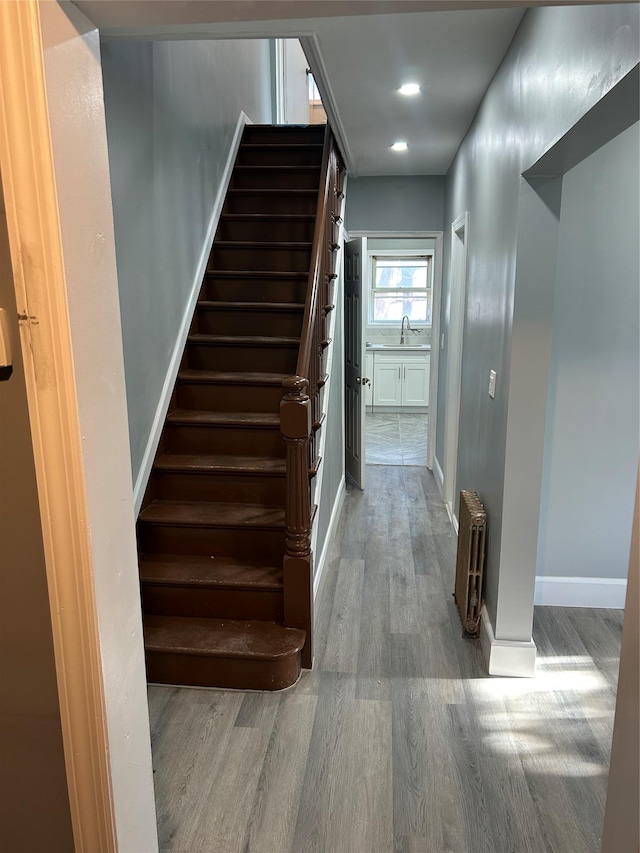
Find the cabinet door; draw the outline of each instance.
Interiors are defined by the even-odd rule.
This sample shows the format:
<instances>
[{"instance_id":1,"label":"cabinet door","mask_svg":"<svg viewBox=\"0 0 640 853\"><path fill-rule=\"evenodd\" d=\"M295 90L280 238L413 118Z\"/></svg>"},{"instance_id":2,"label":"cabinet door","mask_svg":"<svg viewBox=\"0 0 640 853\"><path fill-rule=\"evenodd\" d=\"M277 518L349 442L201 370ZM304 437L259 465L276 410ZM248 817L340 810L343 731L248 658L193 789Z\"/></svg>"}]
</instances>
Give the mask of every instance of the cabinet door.
<instances>
[{"instance_id":1,"label":"cabinet door","mask_svg":"<svg viewBox=\"0 0 640 853\"><path fill-rule=\"evenodd\" d=\"M373 393L374 371L374 354L365 354L365 377L369 379L371 384L365 386L365 402L366 406L371 406L373 403Z\"/></svg>"},{"instance_id":2,"label":"cabinet door","mask_svg":"<svg viewBox=\"0 0 640 853\"><path fill-rule=\"evenodd\" d=\"M429 363L422 360L414 363L408 361L403 365L402 400L402 405L407 406L428 406L429 398Z\"/></svg>"},{"instance_id":3,"label":"cabinet door","mask_svg":"<svg viewBox=\"0 0 640 853\"><path fill-rule=\"evenodd\" d=\"M374 366L374 380L373 397L374 405L382 405L386 406L401 405L402 401L402 362L388 362L378 363L376 359Z\"/></svg>"}]
</instances>

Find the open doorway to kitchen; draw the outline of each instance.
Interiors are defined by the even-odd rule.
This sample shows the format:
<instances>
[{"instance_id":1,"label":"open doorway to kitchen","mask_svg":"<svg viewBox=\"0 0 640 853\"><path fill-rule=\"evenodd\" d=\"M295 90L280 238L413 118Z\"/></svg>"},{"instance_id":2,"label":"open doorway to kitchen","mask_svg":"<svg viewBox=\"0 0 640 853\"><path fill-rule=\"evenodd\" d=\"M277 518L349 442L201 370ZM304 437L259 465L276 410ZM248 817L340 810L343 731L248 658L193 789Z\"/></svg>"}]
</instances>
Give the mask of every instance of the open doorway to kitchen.
<instances>
[{"instance_id":1,"label":"open doorway to kitchen","mask_svg":"<svg viewBox=\"0 0 640 853\"><path fill-rule=\"evenodd\" d=\"M367 465L428 466L429 407L431 378L431 343L434 307L434 292L437 280L437 235L409 237L369 235L367 240L365 274L363 285L365 358L365 423L365 452Z\"/></svg>"}]
</instances>

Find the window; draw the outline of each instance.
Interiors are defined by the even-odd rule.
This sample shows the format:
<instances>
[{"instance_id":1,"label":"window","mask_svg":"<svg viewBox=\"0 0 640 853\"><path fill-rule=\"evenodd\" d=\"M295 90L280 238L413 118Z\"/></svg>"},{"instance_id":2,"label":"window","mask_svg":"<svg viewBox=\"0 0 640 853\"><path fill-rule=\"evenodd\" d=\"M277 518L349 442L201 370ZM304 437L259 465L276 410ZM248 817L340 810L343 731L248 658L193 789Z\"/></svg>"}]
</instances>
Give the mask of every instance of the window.
<instances>
[{"instance_id":1,"label":"window","mask_svg":"<svg viewBox=\"0 0 640 853\"><path fill-rule=\"evenodd\" d=\"M432 304L431 273L432 257L428 255L385 255L380 254L372 256L372 284L370 304L370 323L399 325L405 315L413 322L431 325L432 319Z\"/></svg>"}]
</instances>

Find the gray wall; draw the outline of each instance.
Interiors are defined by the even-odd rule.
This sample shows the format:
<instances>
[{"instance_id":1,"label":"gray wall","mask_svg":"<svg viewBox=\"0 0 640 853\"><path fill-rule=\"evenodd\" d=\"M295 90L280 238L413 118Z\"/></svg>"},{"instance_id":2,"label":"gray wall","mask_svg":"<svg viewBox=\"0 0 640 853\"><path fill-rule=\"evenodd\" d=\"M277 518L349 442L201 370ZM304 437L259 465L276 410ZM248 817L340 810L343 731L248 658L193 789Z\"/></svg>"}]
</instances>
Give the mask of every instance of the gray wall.
<instances>
[{"instance_id":1,"label":"gray wall","mask_svg":"<svg viewBox=\"0 0 640 853\"><path fill-rule=\"evenodd\" d=\"M345 217L347 231L443 231L445 176L383 176L373 177L350 178Z\"/></svg>"},{"instance_id":2,"label":"gray wall","mask_svg":"<svg viewBox=\"0 0 640 853\"><path fill-rule=\"evenodd\" d=\"M3 850L9 853L24 851L50 851L54 853L71 853L74 848L67 788L47 583L29 418L5 215L3 204L0 211L0 304L8 313L15 370L9 380L0 382L0 759L0 836Z\"/></svg>"},{"instance_id":3,"label":"gray wall","mask_svg":"<svg viewBox=\"0 0 640 853\"><path fill-rule=\"evenodd\" d=\"M448 292L448 257L450 250L450 224L465 211L470 211L467 298L464 339L457 488L477 489L488 511L489 528L485 595L488 611L498 638L510 639L511 625L502 632L500 619L515 608L512 598L523 595L516 583L497 596L501 572L509 573L509 566L501 566L501 549L510 348L514 300L517 224L522 172L529 168L638 62L638 11L631 4L606 6L537 8L528 10L447 175L445 213L445 256L441 326L448 342L446 308ZM440 360L436 456L443 463L444 395L447 355L445 347ZM490 369L497 370L497 393L494 401L486 393ZM517 634L530 634L530 625L523 624Z\"/></svg>"},{"instance_id":4,"label":"gray wall","mask_svg":"<svg viewBox=\"0 0 640 853\"><path fill-rule=\"evenodd\" d=\"M203 245L223 171L241 110L257 123L271 123L271 96L269 42L257 41L103 42L101 46L114 214L133 479L139 471Z\"/></svg>"},{"instance_id":5,"label":"gray wall","mask_svg":"<svg viewBox=\"0 0 640 853\"><path fill-rule=\"evenodd\" d=\"M640 232L639 199L639 162L640 138L637 123L567 173L563 181L554 308L537 574L559 576L627 577L639 440L639 280L638 236Z\"/></svg>"}]
</instances>

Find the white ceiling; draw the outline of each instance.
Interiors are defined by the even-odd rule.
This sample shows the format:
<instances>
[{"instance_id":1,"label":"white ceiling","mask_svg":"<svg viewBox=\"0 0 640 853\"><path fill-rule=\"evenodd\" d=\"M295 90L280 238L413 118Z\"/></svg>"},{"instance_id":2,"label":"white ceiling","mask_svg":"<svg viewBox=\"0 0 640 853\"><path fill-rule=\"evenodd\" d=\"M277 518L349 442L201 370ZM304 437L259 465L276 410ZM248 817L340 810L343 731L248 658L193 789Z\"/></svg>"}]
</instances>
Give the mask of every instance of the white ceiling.
<instances>
[{"instance_id":1,"label":"white ceiling","mask_svg":"<svg viewBox=\"0 0 640 853\"><path fill-rule=\"evenodd\" d=\"M96 23L109 38L231 38L289 36L301 37L340 139L352 175L445 174L524 13L522 0L485 2L468 2L398 1L384 3L323 0L322 4L309 0L291 3L287 0L230 2L118 2L114 0L76 0L75 4ZM408 81L421 83L422 91L417 97L403 97L396 93L397 86ZM410 146L405 154L391 151L389 146L397 139L405 139ZM392 14L370 14L391 8ZM308 17L321 9L324 17ZM265 21L268 6L274 17ZM297 17L283 18L288 9Z\"/></svg>"}]
</instances>

